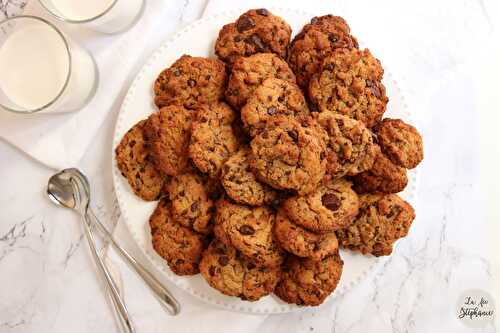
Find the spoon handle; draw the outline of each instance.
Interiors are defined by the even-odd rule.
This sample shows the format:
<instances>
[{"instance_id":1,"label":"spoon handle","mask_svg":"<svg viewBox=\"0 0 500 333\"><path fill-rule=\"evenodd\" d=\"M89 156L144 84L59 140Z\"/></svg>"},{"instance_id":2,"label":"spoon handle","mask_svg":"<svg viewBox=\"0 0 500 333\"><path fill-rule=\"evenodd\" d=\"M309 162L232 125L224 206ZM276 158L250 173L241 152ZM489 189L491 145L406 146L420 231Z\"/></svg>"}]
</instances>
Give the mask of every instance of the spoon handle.
<instances>
[{"instance_id":1,"label":"spoon handle","mask_svg":"<svg viewBox=\"0 0 500 333\"><path fill-rule=\"evenodd\" d=\"M137 273L143 280L151 290L162 306L172 315L177 315L180 311L180 305L173 295L143 266L129 253L118 244L106 228L99 220L91 209L90 207L88 211L94 223L101 232L110 242L118 252L125 260Z\"/></svg>"},{"instance_id":2,"label":"spoon handle","mask_svg":"<svg viewBox=\"0 0 500 333\"><path fill-rule=\"evenodd\" d=\"M107 289L111 297L112 302L116 309L122 325L123 330L127 333L134 333L135 330L130 319L128 311L110 274L102 259L99 255L96 248L95 241L90 225L91 221L89 215L84 213L83 216L83 220L84 228L87 240L94 260L98 268L99 273L100 273L106 283Z\"/></svg>"}]
</instances>

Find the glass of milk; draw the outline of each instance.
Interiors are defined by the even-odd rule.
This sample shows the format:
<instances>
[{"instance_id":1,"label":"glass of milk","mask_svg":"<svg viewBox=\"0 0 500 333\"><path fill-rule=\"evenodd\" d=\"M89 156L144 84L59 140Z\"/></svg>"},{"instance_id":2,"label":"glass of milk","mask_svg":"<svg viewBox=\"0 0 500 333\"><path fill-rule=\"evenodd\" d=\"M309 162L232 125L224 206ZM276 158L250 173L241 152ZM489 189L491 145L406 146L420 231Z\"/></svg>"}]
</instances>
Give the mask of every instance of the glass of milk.
<instances>
[{"instance_id":1,"label":"glass of milk","mask_svg":"<svg viewBox=\"0 0 500 333\"><path fill-rule=\"evenodd\" d=\"M144 4L144 0L39 0L42 5L54 16L59 19L68 23L81 24L91 29L106 33L115 33L123 31L132 26L141 15Z\"/></svg>"},{"instance_id":2,"label":"glass of milk","mask_svg":"<svg viewBox=\"0 0 500 333\"><path fill-rule=\"evenodd\" d=\"M48 113L76 111L84 106L93 96L96 90L98 79L97 66L89 53L66 36L56 27L44 19L32 16L16 16L0 22L0 109L20 113Z\"/></svg>"}]
</instances>

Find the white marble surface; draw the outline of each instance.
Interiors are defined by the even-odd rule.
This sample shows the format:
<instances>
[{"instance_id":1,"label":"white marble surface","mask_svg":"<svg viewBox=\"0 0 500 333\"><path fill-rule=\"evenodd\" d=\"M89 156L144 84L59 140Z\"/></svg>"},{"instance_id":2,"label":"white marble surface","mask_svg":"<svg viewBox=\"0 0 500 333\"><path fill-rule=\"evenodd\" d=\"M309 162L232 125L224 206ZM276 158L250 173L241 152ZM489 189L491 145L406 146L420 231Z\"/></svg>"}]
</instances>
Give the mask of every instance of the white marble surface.
<instances>
[{"instance_id":1,"label":"white marble surface","mask_svg":"<svg viewBox=\"0 0 500 333\"><path fill-rule=\"evenodd\" d=\"M491 44L498 43L499 12L492 10L495 0L459 1L389 1L383 2L338 0L338 13L346 17L356 35L388 66L408 93L408 104L424 137L426 158L420 167L419 199L416 220L409 236L387 262L350 293L317 309L307 309L297 313L264 317L233 313L209 307L172 286L172 290L183 304L183 314L174 318L165 314L129 270L113 257L122 273L127 301L140 332L367 332L496 332L494 327L472 330L464 326L454 317L455 304L461 292L470 288L480 288L493 293L492 258L488 247L487 222L482 213L483 205L479 180L482 170L479 160L479 127L475 80L478 54L487 53ZM45 181L53 171L38 164L0 141L0 308L0 332L116 332L116 327L93 269L76 215L51 205L44 196ZM94 142L79 165L89 176L93 185L93 194L99 216L111 226L116 222L119 215L112 188L110 158L112 130L120 101L119 97ZM178 27L194 20L201 14L206 1L173 1L164 13L150 13L147 6L145 15L165 15L164 25L157 27L165 37ZM130 250L138 253L125 229L120 227L116 234ZM158 45L158 41L140 41L145 56ZM4 0L0 0L0 12L15 10ZM121 83L125 92L131 78ZM314 1L309 1L307 6L314 10ZM136 69L143 60L137 59ZM495 299L500 304L500 294Z\"/></svg>"}]
</instances>

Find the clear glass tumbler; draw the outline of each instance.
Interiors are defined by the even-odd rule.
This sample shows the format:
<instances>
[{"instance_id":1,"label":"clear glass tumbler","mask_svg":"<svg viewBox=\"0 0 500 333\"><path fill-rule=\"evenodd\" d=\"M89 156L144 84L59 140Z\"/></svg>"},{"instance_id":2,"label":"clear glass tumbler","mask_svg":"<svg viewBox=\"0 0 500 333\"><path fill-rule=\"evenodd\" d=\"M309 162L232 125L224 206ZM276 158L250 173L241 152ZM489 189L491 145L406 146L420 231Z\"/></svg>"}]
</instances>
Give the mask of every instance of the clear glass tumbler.
<instances>
[{"instance_id":1,"label":"clear glass tumbler","mask_svg":"<svg viewBox=\"0 0 500 333\"><path fill-rule=\"evenodd\" d=\"M91 29L106 33L115 33L123 31L127 29L133 25L141 15L144 5L144 0L38 0L53 16L62 21L75 24L80 24Z\"/></svg>"},{"instance_id":2,"label":"clear glass tumbler","mask_svg":"<svg viewBox=\"0 0 500 333\"><path fill-rule=\"evenodd\" d=\"M91 55L84 49L62 33L57 27L44 19L32 16L16 16L0 22L0 109L20 113L49 113L75 111L82 108L94 95L98 82L98 74L97 67Z\"/></svg>"}]
</instances>

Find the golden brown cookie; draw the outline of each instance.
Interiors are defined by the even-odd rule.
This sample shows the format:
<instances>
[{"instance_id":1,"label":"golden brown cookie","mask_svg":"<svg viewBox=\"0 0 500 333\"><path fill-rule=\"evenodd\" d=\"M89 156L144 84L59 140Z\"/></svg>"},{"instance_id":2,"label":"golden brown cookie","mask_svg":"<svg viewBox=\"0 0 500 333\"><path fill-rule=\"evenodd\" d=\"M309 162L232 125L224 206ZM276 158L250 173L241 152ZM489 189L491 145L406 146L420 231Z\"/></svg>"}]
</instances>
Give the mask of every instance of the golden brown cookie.
<instances>
[{"instance_id":1,"label":"golden brown cookie","mask_svg":"<svg viewBox=\"0 0 500 333\"><path fill-rule=\"evenodd\" d=\"M149 224L151 228L152 242L153 247L158 254L166 260L171 270L178 275L193 275L199 272L199 264L206 242L206 238L202 235L195 232L190 229L183 226L173 220L170 211L170 205L167 199L162 199L149 219Z\"/></svg>"},{"instance_id":2,"label":"golden brown cookie","mask_svg":"<svg viewBox=\"0 0 500 333\"><path fill-rule=\"evenodd\" d=\"M238 297L244 300L255 301L269 294L273 291L281 276L280 267L272 268L256 267L253 263L246 261L237 251L234 247L226 245L217 240L213 240L207 250L203 253L203 257L200 264L200 270L202 275L211 287L215 288L225 295Z\"/></svg>"},{"instance_id":3,"label":"golden brown cookie","mask_svg":"<svg viewBox=\"0 0 500 333\"><path fill-rule=\"evenodd\" d=\"M230 64L234 63L240 56L249 56L258 53L274 53L284 59L286 58L287 49L291 36L291 28L283 19L262 8L249 10L241 15L236 22L225 25L219 33L215 46L215 52L220 59Z\"/></svg>"},{"instance_id":4,"label":"golden brown cookie","mask_svg":"<svg viewBox=\"0 0 500 333\"><path fill-rule=\"evenodd\" d=\"M275 78L268 78L254 92L252 96L248 99L247 103L241 110L241 118L246 128L251 136L255 136L263 130L269 121L281 116L286 116L292 118L300 118L310 114L307 103L300 89L295 83Z\"/></svg>"},{"instance_id":5,"label":"golden brown cookie","mask_svg":"<svg viewBox=\"0 0 500 333\"><path fill-rule=\"evenodd\" d=\"M223 98L227 76L225 66L222 62L216 59L211 59L184 55L171 66L160 73L154 84L155 104L160 108L168 105L175 104L182 105L189 109L194 108L201 104L210 103L215 102Z\"/></svg>"},{"instance_id":6,"label":"golden brown cookie","mask_svg":"<svg viewBox=\"0 0 500 333\"><path fill-rule=\"evenodd\" d=\"M232 203L224 199L217 201L217 211L214 231L217 238L227 245L232 245L244 255L251 262L258 266L273 267L279 266L284 261L284 253L278 245L273 236L272 230L275 222L275 215L268 207L250 207Z\"/></svg>"},{"instance_id":7,"label":"golden brown cookie","mask_svg":"<svg viewBox=\"0 0 500 333\"><path fill-rule=\"evenodd\" d=\"M422 138L416 128L406 123L399 119L393 119L385 118L376 128L376 132L378 140L383 152L393 162L398 165L408 169L414 169L423 159L423 145Z\"/></svg>"},{"instance_id":8,"label":"golden brown cookie","mask_svg":"<svg viewBox=\"0 0 500 333\"><path fill-rule=\"evenodd\" d=\"M213 178L218 177L222 166L228 158L238 150L239 143L233 131L232 124L236 117L235 112L226 104L222 102L218 102L212 104L200 106L197 110L197 115L192 125L192 129L191 142L189 148L189 155L198 169Z\"/></svg>"},{"instance_id":9,"label":"golden brown cookie","mask_svg":"<svg viewBox=\"0 0 500 333\"><path fill-rule=\"evenodd\" d=\"M115 150L115 155L117 166L121 173L127 180L134 193L143 199L149 201L157 200L161 194L162 188L164 185L165 177L160 171L159 172L151 161L150 152L146 145L143 130L146 121L142 120L133 126L123 137Z\"/></svg>"},{"instance_id":10,"label":"golden brown cookie","mask_svg":"<svg viewBox=\"0 0 500 333\"><path fill-rule=\"evenodd\" d=\"M312 231L318 233L326 233L345 228L349 226L358 213L359 203L358 196L352 189L352 183L342 178L337 180L324 180L320 186L314 191L304 196L295 196L288 199L283 203L283 207L287 214L294 223Z\"/></svg>"},{"instance_id":11,"label":"golden brown cookie","mask_svg":"<svg viewBox=\"0 0 500 333\"><path fill-rule=\"evenodd\" d=\"M337 231L337 236L342 247L346 248L366 254L370 253L376 256L390 255L392 253L393 245L397 240L407 235L415 216L415 212L411 205L395 194L365 194L360 196L360 213L352 225L345 229Z\"/></svg>"},{"instance_id":12,"label":"golden brown cookie","mask_svg":"<svg viewBox=\"0 0 500 333\"><path fill-rule=\"evenodd\" d=\"M354 175L372 168L376 154L376 148L370 131L360 121L329 111L314 114L318 122L321 125L328 135L326 142L327 173L336 179L347 175Z\"/></svg>"},{"instance_id":13,"label":"golden brown cookie","mask_svg":"<svg viewBox=\"0 0 500 333\"><path fill-rule=\"evenodd\" d=\"M311 77L318 71L324 58L331 55L334 50L341 48L358 48L358 43L355 37L350 34L350 28L344 19L338 16L328 15L311 18L311 22L305 25L302 30L293 40L290 47L288 62L297 76L297 83L302 87L307 88Z\"/></svg>"},{"instance_id":14,"label":"golden brown cookie","mask_svg":"<svg viewBox=\"0 0 500 333\"><path fill-rule=\"evenodd\" d=\"M144 132L149 148L150 146L152 159L156 167L167 175L174 176L181 172L188 165L188 149L191 133L191 124L194 113L180 106L171 105L163 108L158 112L153 113L148 119L144 127Z\"/></svg>"},{"instance_id":15,"label":"golden brown cookie","mask_svg":"<svg viewBox=\"0 0 500 333\"><path fill-rule=\"evenodd\" d=\"M328 57L324 59L320 71L311 78L308 91L310 99L320 111L331 111L342 114L363 122L369 128L373 127L381 118L386 109L386 105L388 101L382 79L384 71L378 59L372 56L368 49L363 50L353 49L337 49Z\"/></svg>"},{"instance_id":16,"label":"golden brown cookie","mask_svg":"<svg viewBox=\"0 0 500 333\"><path fill-rule=\"evenodd\" d=\"M173 178L167 188L171 202L171 211L173 219L177 222L183 225L203 234L208 234L212 231L213 227L211 222L213 213L215 209L214 203L210 198L210 194L207 187L206 182L201 176L193 172L187 172Z\"/></svg>"},{"instance_id":17,"label":"golden brown cookie","mask_svg":"<svg viewBox=\"0 0 500 333\"><path fill-rule=\"evenodd\" d=\"M295 83L295 76L286 62L273 53L259 53L248 57L242 57L236 60L232 67L232 69L225 95L226 99L234 108L239 109L245 105L248 99L253 93L257 87L261 85L266 78L276 78Z\"/></svg>"},{"instance_id":18,"label":"golden brown cookie","mask_svg":"<svg viewBox=\"0 0 500 333\"><path fill-rule=\"evenodd\" d=\"M316 260L320 260L338 251L338 240L334 232L329 233L319 234L314 233L292 222L287 215L287 213L283 208L278 210L273 231L276 239L282 248L289 252L300 257L307 257Z\"/></svg>"},{"instance_id":19,"label":"golden brown cookie","mask_svg":"<svg viewBox=\"0 0 500 333\"><path fill-rule=\"evenodd\" d=\"M277 189L287 190L295 190L301 195L312 192L317 186L325 174L326 163L324 142L317 134L315 129L311 127L304 127L299 123L287 117L278 117L269 122L267 127L257 136L251 142L252 153L250 159L250 165L260 180Z\"/></svg>"},{"instance_id":20,"label":"golden brown cookie","mask_svg":"<svg viewBox=\"0 0 500 333\"><path fill-rule=\"evenodd\" d=\"M377 145L376 151L377 151L374 163L370 170L361 173L353 177L354 184L354 188L357 193L374 193L378 192L387 193L397 193L403 191L408 182L407 174L405 169L394 164L383 154Z\"/></svg>"},{"instance_id":21,"label":"golden brown cookie","mask_svg":"<svg viewBox=\"0 0 500 333\"><path fill-rule=\"evenodd\" d=\"M319 305L334 291L337 286L341 276L343 267L343 262L338 253L328 257L320 261L315 261L308 258L301 258L290 256L283 270L283 275L274 292L279 298L288 303L306 306L315 306Z\"/></svg>"},{"instance_id":22,"label":"golden brown cookie","mask_svg":"<svg viewBox=\"0 0 500 333\"><path fill-rule=\"evenodd\" d=\"M221 180L222 184L226 191L228 196L236 202L242 204L253 206L260 206L270 204L277 196L277 192L266 184L259 182L251 170L248 160L251 151L248 147L244 146L225 163L222 169Z\"/></svg>"}]
</instances>

